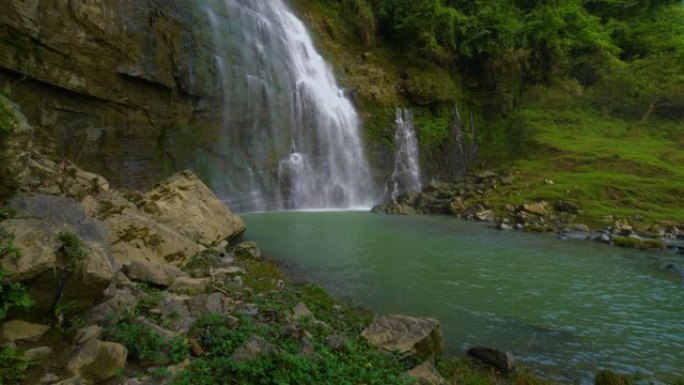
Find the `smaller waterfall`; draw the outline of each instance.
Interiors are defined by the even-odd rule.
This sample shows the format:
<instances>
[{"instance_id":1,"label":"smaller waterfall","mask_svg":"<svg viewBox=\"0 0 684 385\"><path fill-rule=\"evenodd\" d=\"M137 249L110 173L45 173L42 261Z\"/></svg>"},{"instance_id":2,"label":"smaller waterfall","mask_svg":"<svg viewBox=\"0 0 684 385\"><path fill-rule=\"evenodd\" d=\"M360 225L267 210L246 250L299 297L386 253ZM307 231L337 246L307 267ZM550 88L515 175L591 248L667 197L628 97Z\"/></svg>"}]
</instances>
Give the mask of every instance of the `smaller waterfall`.
<instances>
[{"instance_id":1,"label":"smaller waterfall","mask_svg":"<svg viewBox=\"0 0 684 385\"><path fill-rule=\"evenodd\" d=\"M421 180L421 175L419 163L419 154L418 143L413 122L413 116L410 109L397 109L396 116L395 150L395 163L394 170L386 185L385 196L393 201L401 194L409 192L415 192L420 191L422 187Z\"/></svg>"}]
</instances>

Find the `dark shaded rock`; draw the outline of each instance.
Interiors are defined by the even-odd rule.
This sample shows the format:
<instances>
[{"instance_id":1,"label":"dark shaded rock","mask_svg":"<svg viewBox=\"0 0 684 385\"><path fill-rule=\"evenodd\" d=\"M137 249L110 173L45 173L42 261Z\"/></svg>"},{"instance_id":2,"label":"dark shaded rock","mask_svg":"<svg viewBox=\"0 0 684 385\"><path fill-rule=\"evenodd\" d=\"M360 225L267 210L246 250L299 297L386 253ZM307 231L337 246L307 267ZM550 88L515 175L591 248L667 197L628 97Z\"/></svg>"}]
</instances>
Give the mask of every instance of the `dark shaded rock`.
<instances>
[{"instance_id":1,"label":"dark shaded rock","mask_svg":"<svg viewBox=\"0 0 684 385\"><path fill-rule=\"evenodd\" d=\"M572 202L561 200L556 203L555 208L557 211L570 213L573 214L577 214L581 212L580 207L576 204Z\"/></svg>"},{"instance_id":2,"label":"dark shaded rock","mask_svg":"<svg viewBox=\"0 0 684 385\"><path fill-rule=\"evenodd\" d=\"M515 362L512 354L508 351L504 352L490 348L480 347L473 347L467 351L467 355L488 365L493 367L503 373L512 373L515 369Z\"/></svg>"}]
</instances>

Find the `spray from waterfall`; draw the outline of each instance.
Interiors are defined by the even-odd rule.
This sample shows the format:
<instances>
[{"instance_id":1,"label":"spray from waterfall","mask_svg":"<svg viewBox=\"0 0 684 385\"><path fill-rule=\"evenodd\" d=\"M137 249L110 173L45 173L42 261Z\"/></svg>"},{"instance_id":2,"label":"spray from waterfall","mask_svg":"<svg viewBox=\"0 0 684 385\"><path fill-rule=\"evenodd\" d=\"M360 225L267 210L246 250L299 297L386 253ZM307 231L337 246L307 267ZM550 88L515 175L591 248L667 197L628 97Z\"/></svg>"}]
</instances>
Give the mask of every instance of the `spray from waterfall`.
<instances>
[{"instance_id":1,"label":"spray from waterfall","mask_svg":"<svg viewBox=\"0 0 684 385\"><path fill-rule=\"evenodd\" d=\"M223 126L216 140L207 145L205 165L214 189L237 211L253 211L287 209L312 209L370 207L374 197L369 168L360 137L360 120L353 106L338 86L328 65L316 50L304 25L287 8L282 0L211 0L205 9L215 44L217 73L225 102Z\"/></svg>"},{"instance_id":2,"label":"spray from waterfall","mask_svg":"<svg viewBox=\"0 0 684 385\"><path fill-rule=\"evenodd\" d=\"M386 198L395 201L400 194L420 191L422 187L421 180L421 173L419 163L419 154L418 143L414 126L412 113L410 109L397 109L396 114L395 153L395 159L394 170L386 185L385 194Z\"/></svg>"}]
</instances>

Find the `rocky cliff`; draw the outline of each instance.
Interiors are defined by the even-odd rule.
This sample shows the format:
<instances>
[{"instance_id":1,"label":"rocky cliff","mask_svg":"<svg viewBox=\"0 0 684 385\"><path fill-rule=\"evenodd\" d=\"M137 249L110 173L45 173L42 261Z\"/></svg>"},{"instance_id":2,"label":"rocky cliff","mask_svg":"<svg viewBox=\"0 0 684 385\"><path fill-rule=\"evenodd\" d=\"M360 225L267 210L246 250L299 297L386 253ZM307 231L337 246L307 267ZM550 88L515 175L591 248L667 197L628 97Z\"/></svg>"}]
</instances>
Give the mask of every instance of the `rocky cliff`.
<instances>
[{"instance_id":1,"label":"rocky cliff","mask_svg":"<svg viewBox=\"0 0 684 385\"><path fill-rule=\"evenodd\" d=\"M145 187L164 175L191 164L194 152L220 120L220 91L215 89L216 72L213 59L211 35L202 30L204 16L193 2L176 2L165 0L79 0L63 1L41 0L18 0L0 2L0 90L18 103L31 123L48 137L56 139L59 152L89 169L102 174L118 186Z\"/></svg>"}]
</instances>

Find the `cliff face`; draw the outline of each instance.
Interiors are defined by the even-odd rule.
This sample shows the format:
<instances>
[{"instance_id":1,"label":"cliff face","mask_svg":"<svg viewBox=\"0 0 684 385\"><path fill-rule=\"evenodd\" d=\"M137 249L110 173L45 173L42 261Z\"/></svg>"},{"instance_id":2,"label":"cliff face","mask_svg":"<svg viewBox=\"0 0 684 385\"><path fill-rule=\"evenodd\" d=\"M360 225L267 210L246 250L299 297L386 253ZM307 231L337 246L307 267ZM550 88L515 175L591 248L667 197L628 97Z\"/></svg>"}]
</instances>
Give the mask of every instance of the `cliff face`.
<instances>
[{"instance_id":1,"label":"cliff face","mask_svg":"<svg viewBox=\"0 0 684 385\"><path fill-rule=\"evenodd\" d=\"M190 164L196 150L213 128L220 125L220 100L212 51L211 34L203 32L204 16L192 3L166 0L10 0L0 2L0 90L20 105L31 123L57 142L59 152L77 161L85 167L105 175L118 186L143 187L163 175Z\"/></svg>"}]
</instances>

